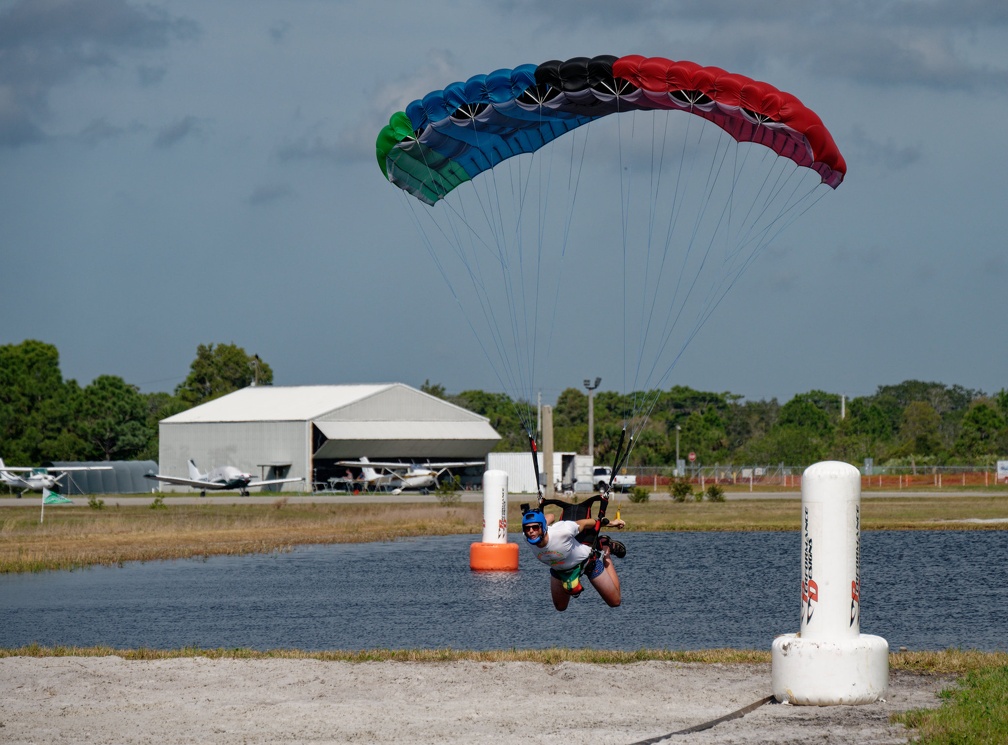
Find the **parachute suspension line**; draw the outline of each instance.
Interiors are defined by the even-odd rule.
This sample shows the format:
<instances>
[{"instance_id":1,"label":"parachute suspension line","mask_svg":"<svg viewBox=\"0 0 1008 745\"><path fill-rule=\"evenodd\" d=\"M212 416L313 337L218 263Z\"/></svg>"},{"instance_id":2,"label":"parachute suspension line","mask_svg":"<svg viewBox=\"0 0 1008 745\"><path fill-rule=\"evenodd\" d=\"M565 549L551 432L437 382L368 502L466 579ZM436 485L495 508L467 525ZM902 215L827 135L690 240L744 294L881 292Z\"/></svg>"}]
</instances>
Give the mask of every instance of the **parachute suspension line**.
<instances>
[{"instance_id":1,"label":"parachute suspension line","mask_svg":"<svg viewBox=\"0 0 1008 745\"><path fill-rule=\"evenodd\" d=\"M750 256L739 264L735 257L747 241L745 237L752 229L750 222L752 207L747 210L741 224L737 248L733 242L732 227L735 214L737 183L749 156L748 148L739 162L738 145L733 139L729 143L722 133L718 141L728 144L717 156L717 150L708 175L707 186L704 191L703 212L699 213L686 248L690 251L695 247L700 225L731 148L735 165L731 172L728 200L718 220L717 226L726 225L721 280L708 288L700 310L694 318L692 327L674 357L660 376L660 386L644 385L643 389L650 392L638 408L635 403L636 412L642 414L640 427L644 426L658 400L660 390L664 388L668 378L686 348L755 256ZM668 314L661 352L654 356L654 364L647 378L649 382L656 373L658 364L664 357L664 351L671 339L671 332L677 325L688 298L698 288L694 285L702 272L698 271L681 304L677 301L670 304L670 310L675 309L675 315ZM679 180L676 187L676 198L672 200L673 217L669 221L665 257L671 244L672 232L676 223L675 215L685 204L685 200L678 200L678 186L682 178L683 157L678 168ZM720 227L711 232L712 239L703 252L702 268L707 261ZM652 314L644 325L645 336L650 335ZM652 304L657 304L659 286L656 281ZM689 256L688 252L684 254L683 268ZM689 140L688 136L684 138L684 149ZM680 272L679 277L687 276L685 272Z\"/></svg>"},{"instance_id":2,"label":"parachute suspension line","mask_svg":"<svg viewBox=\"0 0 1008 745\"><path fill-rule=\"evenodd\" d=\"M503 213L500 200L499 172L497 168L488 168L489 173L483 173L490 178L479 179L486 194L487 205L494 206L491 210L493 226L492 231L498 242L499 252L503 260L500 266L500 278L508 300L507 305L511 330L511 347L515 358L516 374L515 381L524 381L529 374L528 369L523 369L523 362L527 364L530 358L519 350L520 339L528 339L527 334L521 334L522 328L527 332L527 322L523 323L518 317L519 311L527 307L515 302L514 271L508 246L508 238L503 227ZM523 275L522 250L520 238L516 236L515 243L519 289L524 291ZM479 147L480 133L475 121L472 120L477 147ZM511 194L514 195L513 179L508 180L512 185ZM525 391L524 386L518 386L519 391ZM513 163L508 162L509 172ZM519 200L512 199L512 204ZM502 363L508 365L507 359ZM515 221L520 224L520 219Z\"/></svg>"},{"instance_id":3,"label":"parachute suspension line","mask_svg":"<svg viewBox=\"0 0 1008 745\"><path fill-rule=\"evenodd\" d=\"M646 269L642 278L645 284L641 297L640 340L638 346L638 355L634 378L634 395L632 415L636 423L631 431L631 444L646 424L661 393L649 385L662 352L656 355L645 379L641 380L645 351L649 345L652 326L672 241L672 236L678 213L682 208L678 197L682 182L689 125L692 117L686 117L687 135L682 138L683 143L675 179L666 235L652 286L648 287L651 274L652 251L664 170L666 147L668 142L670 122L673 116L679 116L679 112L667 111L662 116L660 146L655 145L659 141L656 124L658 117L657 111L652 115L651 142L651 195L649 205Z\"/></svg>"},{"instance_id":4,"label":"parachute suspension line","mask_svg":"<svg viewBox=\"0 0 1008 745\"><path fill-rule=\"evenodd\" d=\"M624 176L623 153L623 118L620 114L620 104L621 100L617 94L617 107L616 117L617 125L617 137L621 216L622 246L621 298L622 358L625 362L627 358L627 306L628 284L627 269L628 263L629 221L630 185L626 183ZM625 395L627 391L627 383L626 366L624 361L623 372L622 390ZM635 119L631 113L631 143L633 138ZM626 412L624 412L624 431L626 423Z\"/></svg>"},{"instance_id":5,"label":"parachute suspension line","mask_svg":"<svg viewBox=\"0 0 1008 745\"><path fill-rule=\"evenodd\" d=\"M640 386L644 355L649 339L650 327L658 297L665 264L668 254L668 240L665 245L654 280L653 291L648 287L652 274L651 269L654 234L658 213L658 204L663 174L669 122L673 112L666 112L662 117L663 124L660 147L656 147L658 114L654 112L651 116L651 136L650 145L651 157L650 198L648 202L647 236L646 243L646 259L641 280L645 284L640 296L641 302L637 356L631 388L634 392L631 408L632 416L636 416L645 406L647 385ZM676 207L674 198L671 206Z\"/></svg>"},{"instance_id":6,"label":"parachute suspension line","mask_svg":"<svg viewBox=\"0 0 1008 745\"><path fill-rule=\"evenodd\" d=\"M521 373L515 370L510 357L505 351L506 343L503 337L497 310L489 300L478 253L473 250L471 261L462 247L463 243L458 237L457 228L453 232L457 239L449 242L468 274L487 327L487 331L493 340L506 378L511 382L511 387L505 390L513 390L516 377ZM455 195L459 202L458 209L450 212L458 217L469 229L469 235L479 236L465 217L465 207L460 197ZM499 244L493 252L498 266L507 266L507 257L502 255L502 248ZM491 356L485 352L488 361L500 380L501 376ZM471 319L466 318L472 326ZM480 243L485 243L480 239Z\"/></svg>"},{"instance_id":7,"label":"parachute suspension line","mask_svg":"<svg viewBox=\"0 0 1008 745\"><path fill-rule=\"evenodd\" d=\"M544 188L544 160L537 152L532 154L532 161L529 165L528 174L524 177L518 213L516 240L518 251L520 289L522 296L524 349L522 353L527 364L520 396L530 404L535 393L535 386L539 347L539 323L542 279L544 206L541 199L545 189L548 194L548 185L551 181L551 164L547 170ZM538 198L535 202L540 205L536 211L536 225L532 264L534 268L531 308L529 307L528 284L525 280L525 246L522 228L526 198L532 183L533 171L537 180ZM534 431L528 422L525 427L528 432ZM548 360L550 351L547 344L546 356Z\"/></svg>"},{"instance_id":8,"label":"parachute suspension line","mask_svg":"<svg viewBox=\"0 0 1008 745\"><path fill-rule=\"evenodd\" d=\"M537 221L535 236L535 264L534 301L530 317L533 329L532 334L526 333L527 347L527 354L530 361L528 383L526 394L530 402L535 394L537 362L540 346L539 342L541 309L544 279L543 274L546 221L552 189L554 159L552 153L554 147L551 142L549 149L550 157L536 157L540 151L533 153L538 192L536 202L539 206L536 213ZM558 303L558 294L555 290L551 295L550 312L551 321L546 327L545 355L547 363L552 351L552 331ZM542 104L538 108L540 124L544 122ZM531 184L531 167L527 184Z\"/></svg>"},{"instance_id":9,"label":"parachute suspension line","mask_svg":"<svg viewBox=\"0 0 1008 745\"><path fill-rule=\"evenodd\" d=\"M707 173L705 188L701 191L700 206L696 211L692 228L688 233L682 247L679 269L675 277L674 288L659 338L657 353L652 356L652 366L646 377L644 389L651 390L655 387L652 381L659 364L672 340L672 331L679 326L689 300L693 296L706 261L706 254L701 256L699 265L692 275L687 269L696 247L700 227L703 222L713 189L712 183L716 168L718 147ZM674 244L676 228L679 223L679 214L686 206L688 193L682 190L683 185L693 182L692 173L698 164L696 157L687 158L693 119L691 115L687 119L674 195L672 211L666 234L664 255L667 256ZM699 322L694 318L693 327L687 335L673 361L662 378L664 380L699 329ZM707 127L703 120L692 150L700 151ZM656 400L643 403L646 419L656 402L658 393L654 392L650 397ZM683 166L689 160L689 173L683 181ZM659 286L655 286L654 302L657 303ZM650 335L651 319L649 319L646 331Z\"/></svg>"},{"instance_id":10,"label":"parachute suspension line","mask_svg":"<svg viewBox=\"0 0 1008 745\"><path fill-rule=\"evenodd\" d=\"M483 337L477 332L470 314L466 312L457 294L449 276L446 272L440 259L433 247L432 243L420 219L415 212L414 200L403 191L403 198L416 228L428 253L434 261L448 288L459 307L461 314L466 320L484 355L491 363L491 367L501 386L507 389L498 369L492 362L492 358L484 343ZM500 342L496 338L495 342Z\"/></svg>"},{"instance_id":11,"label":"parachute suspension line","mask_svg":"<svg viewBox=\"0 0 1008 745\"><path fill-rule=\"evenodd\" d=\"M501 201L501 188L498 169L491 168L487 178L482 178L485 201L479 200L484 212L494 217L486 219L498 243L499 273L502 289L505 294L511 342L499 347L501 365L509 371L508 377L510 384L505 390L513 392L512 403L521 421L530 429L531 415L521 410L521 400L530 402L534 392L536 340L534 319L538 309L538 290L530 312L526 278L526 261L522 227L522 217L530 179L522 175L521 166L523 159L508 160L509 186L516 228L514 234L509 239L503 227L504 210ZM495 319L491 331L499 338L503 338L502 329ZM474 122L474 131L478 143L480 133ZM529 334L530 316L533 320L533 332ZM540 263L537 258L535 269L538 277ZM508 245L514 245L514 260ZM504 351L505 346L510 349L510 353ZM538 278L534 287L538 288ZM492 367L495 361L489 360Z\"/></svg>"},{"instance_id":12,"label":"parachute suspension line","mask_svg":"<svg viewBox=\"0 0 1008 745\"><path fill-rule=\"evenodd\" d=\"M642 382L641 377L645 352L652 334L652 326L673 238L674 229L685 200L680 198L692 116L686 116L685 135L682 137L678 163L670 204L669 214L658 271L654 275L653 289L642 292L642 315L637 367L634 388L642 391L642 400L634 402L634 412L649 411L653 406L647 406L645 391L650 390L650 382L661 353L653 357L651 369ZM678 112L664 112L661 154L658 179L652 191L650 209L657 220L657 206L660 199L659 189L669 126L673 116L678 116ZM672 297L668 303L670 310L675 306L684 272L680 271L676 276L676 285ZM649 240L648 269L644 275L645 283L652 275L650 269L651 225L649 225ZM643 306L649 295L651 300L645 313ZM671 329L666 318L666 338ZM654 157L652 148L652 170L654 170ZM688 259L684 254L683 263ZM691 169L695 162L691 160Z\"/></svg>"},{"instance_id":13,"label":"parachute suspension line","mask_svg":"<svg viewBox=\"0 0 1008 745\"><path fill-rule=\"evenodd\" d=\"M466 243L483 245L490 249L465 214L465 207L459 191L455 193L459 206L455 208L447 197L439 201L444 205L445 220L448 224L447 228L439 223L433 211L428 211L429 218L445 239L445 243L451 247L467 272L481 307L482 313L502 367L496 365L482 337L473 324L473 320L464 308L452 282L420 221L410 205L411 214L425 243L425 247L434 260L475 336L498 381L504 390L518 390L517 380L521 377L521 372L515 369L510 356L504 350L505 344L493 304L488 301L477 251L473 250L471 260L462 246ZM485 223L494 237L496 247L492 251L497 263L505 274L509 264L504 245L499 236L500 232L476 189L473 185L472 193L481 209ZM470 241L464 241L459 234L457 222L465 224ZM518 409L517 401L511 401L521 421L529 423L530 417ZM514 307L514 303L508 303L508 307ZM515 355L520 362L521 356Z\"/></svg>"},{"instance_id":14,"label":"parachute suspension line","mask_svg":"<svg viewBox=\"0 0 1008 745\"><path fill-rule=\"evenodd\" d=\"M662 254L654 282L653 293L648 286L651 275L652 254L654 247L654 234L658 216L658 197L662 183L669 122L672 112L668 112L662 117L663 125L660 141L660 147L656 146L658 136L656 124L659 117L653 112L651 116L651 158L650 197L648 204L647 237L646 242L646 259L642 278L644 287L640 295L641 306L640 311L638 354L634 370L632 389L635 393L632 408L634 413L640 410L645 395L639 384L651 320L661 284L665 263L668 253L667 248Z\"/></svg>"},{"instance_id":15,"label":"parachute suspension line","mask_svg":"<svg viewBox=\"0 0 1008 745\"><path fill-rule=\"evenodd\" d=\"M763 250L787 227L816 203L828 192L820 183L813 186L804 194L796 195L800 184L808 174L803 174L802 169L790 162L781 164L781 159L773 159L775 173L768 173L764 180L768 184L773 180L772 194L768 195L768 190L761 187L759 193L765 197L764 209L768 209L773 202L780 200L786 184L794 180L790 193L784 196L783 203L777 214L761 227L756 226L757 219L753 219L751 225L748 215L743 222L744 233L739 235L737 253L741 253L742 261L731 264L731 271L726 273L714 296L709 298L694 328L658 381L657 391L664 388L672 371L691 340L719 306L735 283ZM644 416L645 421L659 400L655 393L654 401ZM747 245L752 247L747 253L741 250Z\"/></svg>"},{"instance_id":16,"label":"parachute suspension line","mask_svg":"<svg viewBox=\"0 0 1008 745\"><path fill-rule=\"evenodd\" d=\"M567 182L567 190L568 196L561 236L558 261L554 280L552 310L547 330L547 340L546 349L551 351L554 328L556 328L556 315L560 298L562 294L560 285L563 277L562 268L566 259L581 180L587 147L591 132L592 122L590 121L580 128L576 128L570 132L570 157L563 159L568 163ZM548 145L551 156L550 174L552 174L552 163L555 150L560 150L560 143L556 139ZM581 145L578 153L579 133ZM546 242L540 237L540 244Z\"/></svg>"},{"instance_id":17,"label":"parachute suspension line","mask_svg":"<svg viewBox=\"0 0 1008 745\"><path fill-rule=\"evenodd\" d=\"M498 349L501 365L507 370L510 383L506 390L524 392L528 390L522 382L530 378L529 363L531 358L527 350L520 350L521 339L528 339L527 328L527 309L524 315L525 320L518 318L518 312L528 306L516 302L515 283L524 289L520 222L518 218L514 240L518 275L515 279L516 269L508 246L510 240L503 226L503 211L500 199L501 193L498 170L492 168L482 179L482 196L478 184L472 183L473 194L483 213L485 222L497 246L498 272L502 289L507 298L508 326L510 330L510 342L504 343L503 329L493 309L486 317L490 333L499 339ZM512 204L517 206L520 217L521 200L515 197L513 162L508 162L510 177L508 181L511 188ZM473 131L478 144L480 132L473 119ZM480 288L485 289L486 285L480 282ZM519 184L523 180L519 171ZM494 366L492 358L489 363Z\"/></svg>"}]
</instances>

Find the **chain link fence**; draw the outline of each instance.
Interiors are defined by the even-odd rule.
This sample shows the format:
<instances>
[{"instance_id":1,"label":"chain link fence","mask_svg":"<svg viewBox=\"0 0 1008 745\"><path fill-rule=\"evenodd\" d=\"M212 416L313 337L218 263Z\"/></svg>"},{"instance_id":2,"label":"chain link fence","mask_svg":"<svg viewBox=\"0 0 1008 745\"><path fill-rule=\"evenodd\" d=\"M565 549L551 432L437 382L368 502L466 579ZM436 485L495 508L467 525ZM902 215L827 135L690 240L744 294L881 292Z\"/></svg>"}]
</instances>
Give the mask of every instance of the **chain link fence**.
<instances>
[{"instance_id":1,"label":"chain link fence","mask_svg":"<svg viewBox=\"0 0 1008 745\"><path fill-rule=\"evenodd\" d=\"M988 487L1006 483L1004 479L998 481L996 468L980 466L874 466L869 473L862 472L862 488L889 490L953 487ZM757 488L800 489L804 466L716 464L712 466L686 465L683 477L702 489L710 483L726 486ZM627 467L626 472L636 476L638 486L666 492L676 479L674 467Z\"/></svg>"}]
</instances>

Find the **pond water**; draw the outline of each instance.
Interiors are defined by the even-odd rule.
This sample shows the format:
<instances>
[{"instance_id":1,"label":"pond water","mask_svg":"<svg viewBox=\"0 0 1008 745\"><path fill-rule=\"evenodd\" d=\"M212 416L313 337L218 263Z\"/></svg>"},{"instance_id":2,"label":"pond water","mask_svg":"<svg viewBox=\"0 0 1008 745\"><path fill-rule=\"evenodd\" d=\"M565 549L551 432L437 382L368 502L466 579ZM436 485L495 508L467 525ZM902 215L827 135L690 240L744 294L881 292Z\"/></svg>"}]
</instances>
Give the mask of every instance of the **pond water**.
<instances>
[{"instance_id":1,"label":"pond water","mask_svg":"<svg viewBox=\"0 0 1008 745\"><path fill-rule=\"evenodd\" d=\"M799 631L800 538L797 532L709 533L625 533L628 556L617 562L624 598L623 606L609 610L590 587L563 613L554 612L549 596L547 571L522 545L518 572L476 573L468 568L469 545L480 536L449 536L380 543L310 546L275 554L129 564L121 567L0 577L0 647L29 644L171 649L177 647L330 650L429 648L488 649L563 647L701 649L723 647L769 649L774 635ZM886 637L892 649L974 648L987 651L1008 650L1008 531L867 531L862 533L862 632Z\"/></svg>"}]
</instances>

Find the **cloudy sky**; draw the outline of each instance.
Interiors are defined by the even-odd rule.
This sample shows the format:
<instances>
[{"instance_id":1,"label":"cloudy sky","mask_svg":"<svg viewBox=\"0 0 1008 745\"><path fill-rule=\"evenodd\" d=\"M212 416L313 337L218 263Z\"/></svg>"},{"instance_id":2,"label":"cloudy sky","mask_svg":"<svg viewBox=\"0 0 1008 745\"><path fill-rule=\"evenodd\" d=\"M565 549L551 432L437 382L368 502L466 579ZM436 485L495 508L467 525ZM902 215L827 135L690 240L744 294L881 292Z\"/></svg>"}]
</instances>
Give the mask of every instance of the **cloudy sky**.
<instances>
[{"instance_id":1,"label":"cloudy sky","mask_svg":"<svg viewBox=\"0 0 1008 745\"><path fill-rule=\"evenodd\" d=\"M398 192L383 179L375 160L374 138L391 113L436 87L490 70L581 55L634 54L693 60L765 80L798 96L823 118L847 160L849 176L760 257L688 348L669 383L782 401L813 388L857 397L906 379L931 380L994 392L1008 386L1008 195L1003 176L1008 157L1008 5L1001 0L741 1L435 0L419 3L318 0L154 0L0 0L0 344L36 339L58 346L64 376L85 385L101 373L117 375L147 391L171 390L184 379L199 343L235 343L269 362L278 385L366 382L441 383L451 392L500 386L419 240ZM562 330L579 343L539 375L545 402L587 377L602 376L602 389L619 390L622 365L596 312Z\"/></svg>"}]
</instances>

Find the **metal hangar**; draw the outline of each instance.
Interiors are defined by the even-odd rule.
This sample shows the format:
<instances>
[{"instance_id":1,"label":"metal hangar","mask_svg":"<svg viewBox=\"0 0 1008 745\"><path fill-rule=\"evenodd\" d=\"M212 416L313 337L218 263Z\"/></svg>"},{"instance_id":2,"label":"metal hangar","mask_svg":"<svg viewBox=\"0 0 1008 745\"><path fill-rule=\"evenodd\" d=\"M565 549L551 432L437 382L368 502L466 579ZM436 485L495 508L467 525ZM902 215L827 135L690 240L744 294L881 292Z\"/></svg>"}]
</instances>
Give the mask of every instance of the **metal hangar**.
<instances>
[{"instance_id":1,"label":"metal hangar","mask_svg":"<svg viewBox=\"0 0 1008 745\"><path fill-rule=\"evenodd\" d=\"M366 457L372 460L413 462L484 459L501 438L486 418L407 385L403 383L312 386L249 386L162 420L159 424L159 472L184 477L188 472L187 462L192 458L203 473L216 466L230 465L263 479L295 477L305 478L305 486L295 483L283 485L284 491L302 491L345 473L335 462ZM166 491L187 489L166 484L161 487Z\"/></svg>"}]
</instances>

